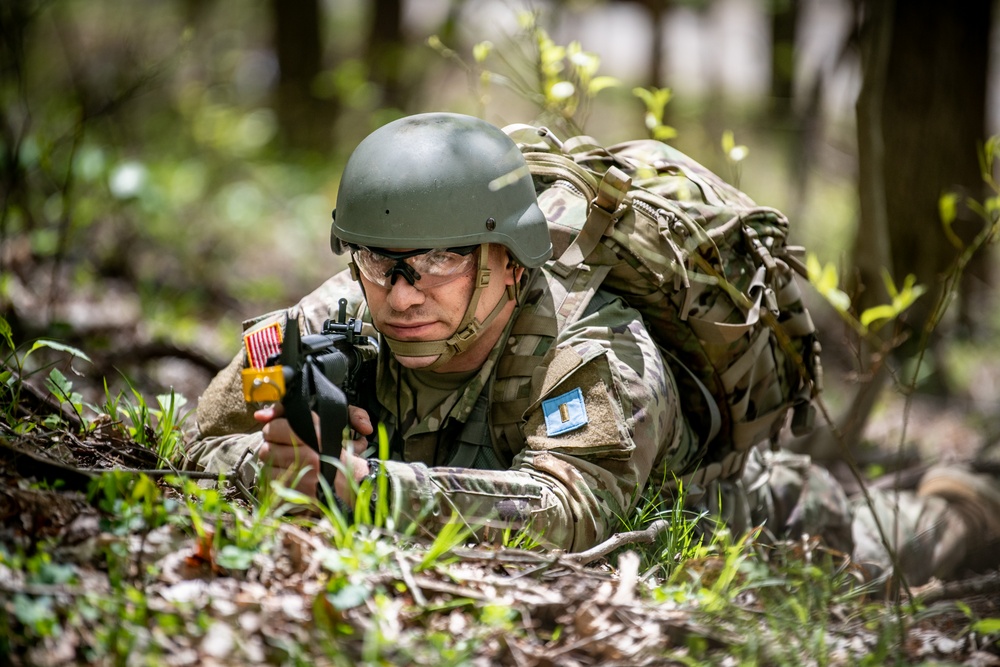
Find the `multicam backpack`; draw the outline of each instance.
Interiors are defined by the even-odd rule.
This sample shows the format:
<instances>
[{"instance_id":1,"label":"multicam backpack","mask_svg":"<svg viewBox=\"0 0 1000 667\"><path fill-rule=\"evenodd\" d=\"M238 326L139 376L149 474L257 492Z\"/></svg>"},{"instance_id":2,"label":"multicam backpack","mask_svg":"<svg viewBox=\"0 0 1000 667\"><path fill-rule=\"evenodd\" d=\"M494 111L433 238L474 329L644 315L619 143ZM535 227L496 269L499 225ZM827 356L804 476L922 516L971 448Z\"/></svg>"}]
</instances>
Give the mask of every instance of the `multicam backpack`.
<instances>
[{"instance_id":1,"label":"multicam backpack","mask_svg":"<svg viewBox=\"0 0 1000 667\"><path fill-rule=\"evenodd\" d=\"M620 296L640 311L676 377L685 411L699 435L702 465L692 480L698 484L739 473L748 449L769 438L776 439L791 408L793 433L802 434L812 425L812 400L820 386L819 346L811 319L803 304L792 269L803 270L787 243L788 221L778 210L756 206L750 198L674 148L654 140L637 140L605 148L589 137L576 137L562 143L546 129L520 125L504 128L523 152L535 182L540 206L548 219L555 253L548 266L575 288L593 293L597 286Z\"/></svg>"}]
</instances>

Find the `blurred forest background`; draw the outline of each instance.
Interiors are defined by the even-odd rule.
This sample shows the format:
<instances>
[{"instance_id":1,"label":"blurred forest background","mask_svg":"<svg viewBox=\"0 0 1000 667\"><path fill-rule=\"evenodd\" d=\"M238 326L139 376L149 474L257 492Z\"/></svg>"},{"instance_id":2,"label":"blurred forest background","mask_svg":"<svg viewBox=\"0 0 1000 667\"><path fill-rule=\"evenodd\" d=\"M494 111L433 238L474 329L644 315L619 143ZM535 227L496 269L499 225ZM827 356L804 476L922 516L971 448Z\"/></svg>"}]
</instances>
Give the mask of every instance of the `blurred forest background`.
<instances>
[{"instance_id":1,"label":"blurred forest background","mask_svg":"<svg viewBox=\"0 0 1000 667\"><path fill-rule=\"evenodd\" d=\"M767 205L783 209L793 221L793 239L836 268L854 313L891 300L882 269L901 287L910 274L928 290L905 315L863 342L815 293L813 311L821 325L829 384L848 388L831 396L847 437L857 439L883 393L922 360L918 391L974 420L976 448L997 441L997 328L992 247L970 246L997 211L977 204L994 194L983 180L978 148L1000 125L995 4L989 0L944 3L927 0L536 0L155 0L4 0L0 5L0 308L19 344L46 336L84 349L94 363L74 362L76 374L120 387L124 377L153 393L173 386L193 403L214 372L238 350L241 319L292 303L342 266L326 244L341 168L354 145L371 130L400 115L437 109L471 113L495 123L540 122L567 133L566 105L545 107L556 86L585 58L618 83L579 101L573 120L605 144L648 135L647 108L633 89L671 89L659 124L677 132L670 142ZM539 36L582 49L538 70ZM926 325L943 293L955 299L920 355ZM969 262L960 285L946 279L958 258ZM518 20L526 9L537 13L535 29ZM830 443L814 441L807 446L821 453Z\"/></svg>"}]
</instances>

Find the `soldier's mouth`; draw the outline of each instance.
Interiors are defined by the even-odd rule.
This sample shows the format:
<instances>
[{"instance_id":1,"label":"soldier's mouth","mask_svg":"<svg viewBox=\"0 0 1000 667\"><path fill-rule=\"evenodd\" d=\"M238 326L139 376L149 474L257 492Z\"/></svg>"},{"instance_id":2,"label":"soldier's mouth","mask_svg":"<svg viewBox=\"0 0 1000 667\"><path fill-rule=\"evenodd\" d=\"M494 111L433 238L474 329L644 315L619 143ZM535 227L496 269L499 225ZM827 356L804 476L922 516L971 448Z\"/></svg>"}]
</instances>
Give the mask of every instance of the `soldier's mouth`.
<instances>
[{"instance_id":1,"label":"soldier's mouth","mask_svg":"<svg viewBox=\"0 0 1000 667\"><path fill-rule=\"evenodd\" d=\"M395 338L404 340L409 339L417 339L431 334L436 322L428 322L424 323L407 323L383 324L383 333Z\"/></svg>"}]
</instances>

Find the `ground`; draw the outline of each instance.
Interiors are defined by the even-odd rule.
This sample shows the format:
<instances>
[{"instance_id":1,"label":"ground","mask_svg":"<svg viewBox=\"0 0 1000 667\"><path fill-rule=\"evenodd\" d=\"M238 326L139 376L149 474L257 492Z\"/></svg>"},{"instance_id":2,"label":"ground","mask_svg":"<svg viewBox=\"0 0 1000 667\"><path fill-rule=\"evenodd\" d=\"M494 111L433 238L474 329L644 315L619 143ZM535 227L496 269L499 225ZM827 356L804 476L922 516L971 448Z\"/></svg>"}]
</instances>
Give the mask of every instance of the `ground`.
<instances>
[{"instance_id":1,"label":"ground","mask_svg":"<svg viewBox=\"0 0 1000 667\"><path fill-rule=\"evenodd\" d=\"M981 573L963 581L902 593L897 604L851 587L850 563L810 541L764 549L737 539L694 554L682 563L669 561L657 546L669 525L655 524L587 554L544 553L508 546L471 546L459 532L428 544L379 528L346 526L332 513L318 516L296 510L296 496L280 491L256 507L237 487L165 477L155 454L120 423L104 418L85 428L70 414L52 420L56 405L39 392L20 396L21 412L0 422L0 646L14 664L310 664L557 665L791 664L947 664L1000 665L1000 571ZM919 405L910 422L913 446L920 451L936 439L989 444L960 409ZM889 443L898 442L899 404L879 409L869 433ZM95 477L106 469L149 470L147 478L132 472Z\"/></svg>"}]
</instances>

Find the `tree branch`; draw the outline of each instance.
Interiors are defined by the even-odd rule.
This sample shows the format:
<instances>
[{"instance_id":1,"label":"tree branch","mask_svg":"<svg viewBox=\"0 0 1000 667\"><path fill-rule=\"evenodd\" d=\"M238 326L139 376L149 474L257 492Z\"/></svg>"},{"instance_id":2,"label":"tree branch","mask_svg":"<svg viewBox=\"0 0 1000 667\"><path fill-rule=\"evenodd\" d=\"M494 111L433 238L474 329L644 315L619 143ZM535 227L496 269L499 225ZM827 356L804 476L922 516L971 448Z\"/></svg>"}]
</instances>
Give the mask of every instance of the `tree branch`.
<instances>
[{"instance_id":1,"label":"tree branch","mask_svg":"<svg viewBox=\"0 0 1000 667\"><path fill-rule=\"evenodd\" d=\"M564 555L561 559L582 565L588 564L607 555L625 545L639 543L649 544L654 542L658 536L670 529L670 523L662 518L650 524L646 529L616 534L602 543L588 550L577 553Z\"/></svg>"},{"instance_id":2,"label":"tree branch","mask_svg":"<svg viewBox=\"0 0 1000 667\"><path fill-rule=\"evenodd\" d=\"M1000 593L1000 569L992 572L964 580L947 582L941 582L930 584L922 590L913 592L918 600L928 605L944 600L962 599L974 595L994 595Z\"/></svg>"}]
</instances>

